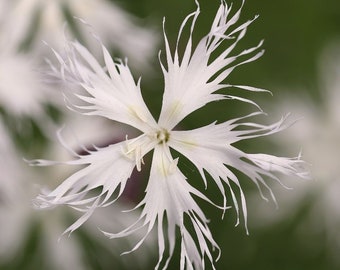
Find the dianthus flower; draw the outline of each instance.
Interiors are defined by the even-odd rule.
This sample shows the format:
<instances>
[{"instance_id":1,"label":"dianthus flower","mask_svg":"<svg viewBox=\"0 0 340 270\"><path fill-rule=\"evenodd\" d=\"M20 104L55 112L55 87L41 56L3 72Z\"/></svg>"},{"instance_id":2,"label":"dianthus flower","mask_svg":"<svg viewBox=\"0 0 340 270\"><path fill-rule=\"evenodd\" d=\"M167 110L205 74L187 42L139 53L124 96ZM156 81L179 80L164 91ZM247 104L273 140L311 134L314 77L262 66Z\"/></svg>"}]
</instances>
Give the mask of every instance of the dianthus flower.
<instances>
[{"instance_id":1,"label":"dianthus flower","mask_svg":"<svg viewBox=\"0 0 340 270\"><path fill-rule=\"evenodd\" d=\"M232 85L223 83L235 68L258 59L264 53L260 49L262 42L255 46L232 56L232 51L244 36L251 20L237 26L243 4L235 13L231 13L232 8L222 1L208 34L199 41L195 48L191 38L199 12L199 6L197 2L197 10L186 17L179 30L177 45L173 55L164 30L166 61L166 66L161 62L165 83L162 108L157 122L148 109L141 95L140 80L136 83L125 61L114 62L103 44L102 49L105 66L103 68L86 48L77 42L68 42L63 57L57 51L55 54L60 63L60 68L54 68L59 77L74 85L75 89L82 88L84 93L75 90L75 96L79 101L70 100L68 105L86 115L97 115L132 126L141 131L141 136L91 151L86 155L75 154L75 159L64 163L71 165L85 165L50 193L38 195L36 202L41 209L61 205L68 205L85 213L65 231L70 233L83 224L98 207L104 207L116 201L121 195L134 168L142 170L144 156L153 150L152 164L144 198L135 208L143 208L139 219L129 227L119 233L104 233L111 238L123 237L143 228L147 231L145 235L132 250L137 249L156 225L158 235L159 259L155 269L161 268L166 269L176 244L176 227L180 232L181 257L179 269L204 269L206 257L213 267L214 259L211 251L219 248L208 227L208 220L192 195L213 204L224 211L229 208L227 204L227 189L239 218L242 213L245 223L247 218L246 200L238 179L233 168L248 176L259 188L263 186L271 192L264 178L269 178L279 181L275 173L281 173L294 176L307 177L299 158L278 157L267 154L248 154L232 145L236 142L275 133L285 128L284 117L278 122L268 126L244 121L246 118L263 113L254 101L237 96L216 93L217 90L235 88L256 92L266 92L266 90L242 85ZM188 115L211 102L226 99L233 99L255 105L259 110L251 114L221 123L214 122L206 126L190 130L177 130L176 126ZM213 179L224 198L221 207L215 204L200 191L189 183L187 178L179 168L180 160L172 150L184 155L197 168L206 186L208 179ZM178 44L182 37L183 30L191 19L190 32L182 57L179 55ZM231 44L213 59L212 55L221 48L226 39ZM56 162L36 160L32 163L40 165L50 165ZM236 195L240 193L240 204ZM68 92L74 89L69 87Z\"/></svg>"}]
</instances>

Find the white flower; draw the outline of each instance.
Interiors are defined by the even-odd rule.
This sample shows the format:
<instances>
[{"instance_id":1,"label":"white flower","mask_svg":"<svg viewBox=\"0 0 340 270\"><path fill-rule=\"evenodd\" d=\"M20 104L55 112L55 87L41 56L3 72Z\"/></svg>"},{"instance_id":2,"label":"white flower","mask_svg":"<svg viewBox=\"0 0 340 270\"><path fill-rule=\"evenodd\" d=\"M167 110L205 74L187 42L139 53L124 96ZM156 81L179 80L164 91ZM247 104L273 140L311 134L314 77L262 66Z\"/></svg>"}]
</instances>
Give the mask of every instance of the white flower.
<instances>
[{"instance_id":1,"label":"white flower","mask_svg":"<svg viewBox=\"0 0 340 270\"><path fill-rule=\"evenodd\" d=\"M16 195L15 195L20 188L21 185L19 181L13 181L7 179L19 179L20 174L18 168L21 168L17 162L16 156L16 152L15 148L5 127L2 120L2 117L0 117L0 162L2 171L0 185L0 204L12 204L15 200Z\"/></svg>"},{"instance_id":2,"label":"white flower","mask_svg":"<svg viewBox=\"0 0 340 270\"><path fill-rule=\"evenodd\" d=\"M300 90L300 95L296 94L281 99L280 103L275 104L275 109L289 106L292 113L303 117L299 124L294 126L283 136L278 137L279 141L285 150L288 146L294 147L298 144L303 147L304 157L311 165L311 173L314 181L306 183L298 183L292 182L288 185L295 188L288 193L279 192L277 196L281 206L280 211L272 212L257 206L254 210L254 225L262 227L278 223L303 211L303 216L298 219L297 230L298 234L301 238L300 242L305 244L310 250L315 243L314 248L321 249L319 237L326 243L328 259L334 260L340 266L339 254L340 244L340 176L339 162L340 158L340 113L339 109L340 97L340 44L338 42L327 46L321 56L320 73L321 102L315 102L307 93Z\"/></svg>"},{"instance_id":3,"label":"white flower","mask_svg":"<svg viewBox=\"0 0 340 270\"><path fill-rule=\"evenodd\" d=\"M53 91L47 92L47 86L43 84L42 79L37 69L38 66L32 55L24 53L20 53L13 51L1 50L0 55L0 106L8 113L17 117L27 116L31 116L34 118L43 118L39 116L45 114L44 109L44 105L53 102L53 96L56 96Z\"/></svg>"},{"instance_id":4,"label":"white flower","mask_svg":"<svg viewBox=\"0 0 340 270\"><path fill-rule=\"evenodd\" d=\"M25 167L22 159L18 160L19 156L2 121L2 117L0 117L0 168L1 172L0 181L0 239L1 243L0 248L0 261L11 256L16 250L20 244L19 240L24 238L27 221L29 217L23 209L22 205L29 205L29 200L25 194L25 189L27 186L22 175L22 168ZM16 230L12 230L14 223Z\"/></svg>"},{"instance_id":5,"label":"white flower","mask_svg":"<svg viewBox=\"0 0 340 270\"><path fill-rule=\"evenodd\" d=\"M40 62L34 53L27 51L21 51L20 45L11 38L10 29L3 27L0 30L0 109L13 119L19 120L24 119L33 119L45 132L50 125L46 110L46 105L61 106L63 103L59 91L44 83L44 77L39 70ZM14 126L21 127L19 121L15 122L12 120L10 124Z\"/></svg>"},{"instance_id":6,"label":"white flower","mask_svg":"<svg viewBox=\"0 0 340 270\"><path fill-rule=\"evenodd\" d=\"M65 233L74 231L86 221L98 207L104 207L116 201L121 195L134 168L141 170L144 163L143 157L153 149L153 155L150 175L144 199L135 207L143 209L139 219L129 227L119 233L104 233L111 238L124 237L142 228L146 228L146 234L131 251L139 247L154 227L157 226L159 251L159 260L155 268L166 268L174 250L176 230L179 227L181 238L181 254L180 269L204 269L206 257L213 266L213 256L210 249L219 249L208 227L208 220L194 199L192 195L213 204L204 194L189 184L186 177L177 166L180 160L171 149L182 154L195 165L207 186L206 172L212 177L224 199L223 205L218 207L225 211L228 207L225 187L230 191L238 217L241 211L246 223L247 215L245 197L237 177L230 169L232 167L246 175L260 188L262 186L271 191L264 178L279 179L273 174L277 172L290 175L307 176L301 167L304 163L298 159L281 158L265 154L247 154L232 145L239 141L276 133L285 128L284 118L272 125L260 125L242 120L263 113L261 111L222 123L215 123L195 129L184 131L174 129L186 116L213 101L229 99L233 99L252 104L259 108L253 101L229 94L216 94L217 90L235 87L246 91L261 92L265 90L247 86L222 83L236 67L258 59L264 52L259 50L261 43L238 54L231 54L238 42L244 37L251 20L237 26L241 8L232 15L231 8L223 1L218 10L210 31L194 48L192 44L192 34L196 20L199 14L199 8L185 19L180 29L178 39L180 40L183 29L191 18L190 34L182 57L180 58L177 45L173 56L165 33L166 67L162 64L165 83L163 102L159 120L155 121L145 104L141 95L140 82L135 82L127 65L122 61L114 62L103 45L102 49L105 63L104 69L84 46L76 42L67 42L64 60L56 51L55 54L60 63L60 70L55 69L60 77L77 87L81 86L86 93L82 94L74 93L80 102L69 105L85 115L97 115L135 127L142 132L141 136L91 151L90 155L76 155L75 159L64 163L71 165L85 165L50 193L38 195L36 203L39 208L47 208L59 205L67 205L84 212L83 216L68 228ZM225 40L232 43L215 58L211 57ZM51 165L59 162L36 160L32 164L43 165ZM241 195L241 202L239 207L237 193ZM193 227L193 232L188 231L188 226ZM167 219L166 233L163 226ZM164 259L165 251L169 255ZM234 191L235 184L239 189ZM67 91L72 91L72 86Z\"/></svg>"},{"instance_id":7,"label":"white flower","mask_svg":"<svg viewBox=\"0 0 340 270\"><path fill-rule=\"evenodd\" d=\"M105 0L18 0L13 6L8 14L6 21L6 25L11 32L12 39L19 43L24 43L31 39L35 49L37 48L46 52L46 46L42 43L42 39L55 48L62 48L64 41L64 33L63 24L74 16L84 20L94 27L94 31L99 34L105 43L120 51L125 55L134 60L134 64L138 67L145 66L147 60L154 55L154 48L158 41L158 36L153 30L140 27L142 21L125 12L123 9L109 1ZM85 31L73 21L72 35L76 35L80 33L82 38L89 46L96 45L92 38L89 38ZM2 0L6 2L11 0Z\"/></svg>"}]
</instances>

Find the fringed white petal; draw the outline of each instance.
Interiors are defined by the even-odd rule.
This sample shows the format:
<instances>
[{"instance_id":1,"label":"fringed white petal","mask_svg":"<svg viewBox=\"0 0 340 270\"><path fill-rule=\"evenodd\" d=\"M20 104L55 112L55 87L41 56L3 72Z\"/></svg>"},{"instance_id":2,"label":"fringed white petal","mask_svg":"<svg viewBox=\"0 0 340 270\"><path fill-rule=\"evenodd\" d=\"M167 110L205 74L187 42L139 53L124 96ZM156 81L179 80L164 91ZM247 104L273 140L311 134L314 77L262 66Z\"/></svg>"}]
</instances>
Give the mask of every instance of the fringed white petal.
<instances>
[{"instance_id":1,"label":"fringed white petal","mask_svg":"<svg viewBox=\"0 0 340 270\"><path fill-rule=\"evenodd\" d=\"M120 122L127 124L144 132L148 132L156 126L156 122L146 106L141 94L140 85L139 81L136 83L126 63L121 61L114 62L105 47L101 43L105 67L102 67L86 48L77 42L71 42L69 41L64 52L65 56L64 58L54 50L53 51L60 65L60 68L53 67L56 76L66 81L65 88L64 93L70 107L84 114L91 115L98 115Z\"/></svg>"},{"instance_id":2,"label":"fringed white petal","mask_svg":"<svg viewBox=\"0 0 340 270\"><path fill-rule=\"evenodd\" d=\"M247 158L259 167L266 171L271 172L276 172L290 176L298 176L304 179L308 179L310 176L306 168L306 163L302 160L300 156L292 158L283 157L279 157L271 155L265 154L247 154Z\"/></svg>"},{"instance_id":3,"label":"fringed white petal","mask_svg":"<svg viewBox=\"0 0 340 270\"><path fill-rule=\"evenodd\" d=\"M184 28L192 16L192 20L189 38L180 62L178 50L178 41L173 58L171 55L170 48L165 32L164 34L167 63L167 69L162 65L165 81L165 89L163 97L163 103L159 121L159 125L165 128L170 129L174 128L177 124L189 114L210 102L226 98L231 98L231 96L225 96L213 93L225 86L220 83L227 78L232 71L238 66L254 61L262 55L263 51L257 52L263 43L261 42L255 47L245 50L238 54L231 56L230 54L240 40L244 37L247 27L253 20L244 23L239 26L232 29L238 21L242 7L229 19L231 10L223 0L210 30L210 31L198 44L193 50L192 41L192 34L196 20L199 14L199 5L196 11L188 16L184 21L181 26L178 38L180 41L183 28ZM210 57L225 39L230 43L229 47L213 60ZM246 85L243 89L254 90L257 88L249 88ZM241 56L246 60L238 61Z\"/></svg>"},{"instance_id":4,"label":"fringed white petal","mask_svg":"<svg viewBox=\"0 0 340 270\"><path fill-rule=\"evenodd\" d=\"M65 162L55 162L40 160L32 160L33 165L47 166L54 164L83 165L87 166L80 169L66 179L56 188L51 192L40 194L34 201L35 206L40 209L53 207L59 205L67 205L75 209L85 213L75 223L68 228L65 232L72 232L84 223L90 216L97 207L104 207L114 202L120 197L133 170L137 163L140 162L137 158L142 159L143 156L152 149L153 145L145 135L133 140L129 140L92 151L87 155L79 155L77 159ZM139 138L140 149L137 154L134 145Z\"/></svg>"},{"instance_id":5,"label":"fringed white petal","mask_svg":"<svg viewBox=\"0 0 340 270\"><path fill-rule=\"evenodd\" d=\"M168 263L174 251L176 234L174 228L179 227L182 239L182 257L186 259L181 264L181 269L185 270L184 265L189 269L194 265L196 269L204 269L204 261L205 255L213 265L213 258L208 243L214 249L219 249L216 243L213 239L210 231L207 225L208 221L202 211L193 198L192 194L211 203L211 201L188 183L185 177L174 164L177 162L172 158L168 147L164 145L157 145L155 148L150 176L145 197L138 206L144 206L140 218L128 228L119 233L104 233L111 238L124 237L146 226L147 231L144 237L137 244L133 250L138 248L157 223L158 240L159 250L159 260L155 268L158 269L163 265L162 269L166 269ZM164 215L167 219L168 241L168 248L165 247L165 241L163 228L164 224ZM185 227L187 222L183 221L186 217L194 228L196 235L191 235ZM168 250L168 259L164 261L164 251ZM198 240L198 245L195 243L194 238Z\"/></svg>"},{"instance_id":6,"label":"fringed white petal","mask_svg":"<svg viewBox=\"0 0 340 270\"><path fill-rule=\"evenodd\" d=\"M308 178L308 173L304 162L298 158L285 158L264 154L248 154L241 151L230 144L242 140L268 135L280 131L285 127L284 122L284 118L272 125L267 126L250 123L234 123L245 117L225 122L221 124L214 123L197 129L185 131L172 131L169 146L187 157L197 168L201 175L207 187L206 172L212 177L221 192L225 207L227 200L225 186L230 190L231 198L237 213L237 220L236 225L239 224L239 217L240 213L238 200L230 182L237 185L240 198L240 207L241 207L246 227L247 225L247 215L246 200L239 181L237 177L229 168L233 168L249 177L258 187L263 198L267 199L262 192L261 186L265 187L275 202L275 197L264 178L270 178L279 182L283 185L274 173L279 173L302 178ZM235 128L243 125L248 129L239 130Z\"/></svg>"}]
</instances>

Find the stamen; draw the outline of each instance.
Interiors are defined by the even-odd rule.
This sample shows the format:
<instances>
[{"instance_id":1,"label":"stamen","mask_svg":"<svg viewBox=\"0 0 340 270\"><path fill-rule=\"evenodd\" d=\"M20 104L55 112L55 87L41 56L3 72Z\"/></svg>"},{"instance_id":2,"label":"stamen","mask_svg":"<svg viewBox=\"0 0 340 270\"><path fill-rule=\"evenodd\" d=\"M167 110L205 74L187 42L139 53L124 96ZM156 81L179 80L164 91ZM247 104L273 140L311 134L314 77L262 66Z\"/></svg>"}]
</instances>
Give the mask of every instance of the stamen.
<instances>
[{"instance_id":1,"label":"stamen","mask_svg":"<svg viewBox=\"0 0 340 270\"><path fill-rule=\"evenodd\" d=\"M144 161L142 156L141 153L141 146L137 146L135 149L135 160L137 171L141 171L141 167L142 163L144 166Z\"/></svg>"},{"instance_id":2,"label":"stamen","mask_svg":"<svg viewBox=\"0 0 340 270\"><path fill-rule=\"evenodd\" d=\"M137 170L140 171L141 171L141 167L142 163L144 166L143 154L142 150L143 142L137 142L140 140L144 138L146 134L142 134L142 135L134 139L130 140L128 140L128 136L126 134L126 142L125 147L122 147L122 151L124 155L125 156L131 160L135 161Z\"/></svg>"}]
</instances>

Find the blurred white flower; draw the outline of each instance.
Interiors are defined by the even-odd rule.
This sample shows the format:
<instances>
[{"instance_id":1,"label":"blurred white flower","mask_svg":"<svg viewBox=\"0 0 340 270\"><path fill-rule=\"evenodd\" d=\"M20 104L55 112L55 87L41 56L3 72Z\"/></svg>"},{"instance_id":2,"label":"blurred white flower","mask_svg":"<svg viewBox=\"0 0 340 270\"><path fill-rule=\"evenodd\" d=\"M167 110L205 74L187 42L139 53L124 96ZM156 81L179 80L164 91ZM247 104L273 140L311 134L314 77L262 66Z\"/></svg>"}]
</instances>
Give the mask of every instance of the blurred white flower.
<instances>
[{"instance_id":1,"label":"blurred white flower","mask_svg":"<svg viewBox=\"0 0 340 270\"><path fill-rule=\"evenodd\" d=\"M20 244L19 239L23 239L25 234L24 231L27 227L24 221L29 220L29 215L27 215L25 211L22 211L24 203L29 206L30 202L24 192L27 187L21 173L22 173L22 168L24 164L20 163L16 150L2 122L2 118L0 118L0 169L1 173L0 180L0 243L1 241L0 250L0 260L9 256L17 249ZM10 230L14 224L17 230Z\"/></svg>"},{"instance_id":2,"label":"blurred white flower","mask_svg":"<svg viewBox=\"0 0 340 270\"><path fill-rule=\"evenodd\" d=\"M11 7L11 4L13 4L13 1L0 1L0 30L4 22L6 17L5 15L7 14Z\"/></svg>"},{"instance_id":3,"label":"blurred white flower","mask_svg":"<svg viewBox=\"0 0 340 270\"><path fill-rule=\"evenodd\" d=\"M289 150L298 145L302 146L303 157L311 164L311 170L313 181L298 183L293 181L290 185L295 190L276 194L281 207L278 212L269 211L263 207L254 207L253 220L255 226L264 226L273 225L298 214L303 208L303 217L299 218L300 222L298 228L303 242L310 248L314 245L320 247L319 241L311 240L315 235L325 235L330 248L329 254L340 263L338 255L340 248L340 158L340 43L330 45L321 55L320 70L320 85L322 101L318 103L307 94L300 91L281 100L282 104L275 104L275 109L288 108L294 114L302 117L298 124L292 127L279 137L282 147Z\"/></svg>"},{"instance_id":4,"label":"blurred white flower","mask_svg":"<svg viewBox=\"0 0 340 270\"><path fill-rule=\"evenodd\" d=\"M10 50L6 50L3 46L0 46L0 107L4 109L6 112L19 118L25 116L31 116L32 118L43 120L46 113L44 110L44 105L55 103L56 98L60 100L60 95L56 95L56 90L54 91L49 87L43 83L41 74L37 70L39 66L34 59L34 56L28 53L21 53Z\"/></svg>"},{"instance_id":5,"label":"blurred white flower","mask_svg":"<svg viewBox=\"0 0 340 270\"><path fill-rule=\"evenodd\" d=\"M30 40L33 44L33 48L37 48L46 52L47 47L41 42L44 40L53 47L60 49L64 42L64 33L63 24L74 16L84 20L92 26L95 32L99 34L105 44L119 51L133 61L136 67L146 66L148 59L154 55L154 48L158 41L158 36L154 30L144 28L140 26L143 22L125 11L113 3L106 0L17 0L7 17L6 22L15 43L24 43ZM87 34L88 30L81 27L77 27L77 21L75 20L70 22L73 35L77 36L81 35L82 40L89 46L96 45L91 36Z\"/></svg>"},{"instance_id":6,"label":"blurred white flower","mask_svg":"<svg viewBox=\"0 0 340 270\"><path fill-rule=\"evenodd\" d=\"M32 130L24 130L31 128L28 120L33 120L36 125L40 127L41 131L48 133L53 124L47 113L47 107L51 105L54 107L60 107L63 102L60 92L44 82L44 76L40 70L41 62L34 53L27 51L22 51L19 44L15 42L11 38L10 29L4 27L0 27L0 112L5 115L5 119L6 124L12 127L18 132L23 134L27 134Z\"/></svg>"},{"instance_id":7,"label":"blurred white flower","mask_svg":"<svg viewBox=\"0 0 340 270\"><path fill-rule=\"evenodd\" d=\"M179 31L178 40L180 40L183 29L191 18L190 35L181 60L177 45L173 57L165 34L167 69L162 65L165 82L162 109L157 123L143 101L140 88L140 81L135 82L126 63L122 61L113 61L106 48L102 45L105 67L103 68L86 48L77 42L67 42L66 49L61 55L54 52L60 64L60 69L54 68L60 77L69 83L67 92L72 92L72 83L75 88L82 87L86 93L80 94L76 90L75 95L79 103L69 100L70 106L86 115L97 115L132 126L142 132L141 136L90 151L85 155L74 153L74 159L66 162L58 162L43 160L33 160L32 164L44 166L62 163L72 165L85 165L51 192L44 192L37 197L36 203L39 208L48 208L60 205L67 205L80 211L84 214L64 232L70 233L81 226L92 215L96 209L110 205L120 197L134 168L140 171L144 162L143 157L153 149L153 156L150 174L145 197L135 208L143 208L140 219L119 233L104 233L111 238L123 237L144 228L146 233L131 251L136 250L144 241L157 223L159 259L155 269L161 267L166 268L173 254L176 240L176 227L180 230L181 252L180 269L204 269L206 257L214 269L211 249L219 249L208 227L208 220L194 199L192 195L216 205L201 192L189 184L186 177L178 167L179 159L170 148L182 154L195 165L207 186L206 172L211 176L224 198L222 206L217 206L224 211L228 209L226 193L230 192L238 217L241 211L246 223L247 215L245 198L237 176L229 169L232 167L246 175L261 189L263 187L271 191L264 178L269 178L279 181L275 173L281 173L293 176L307 177L302 161L297 158L286 158L263 154L251 154L243 152L232 145L236 142L272 134L280 131L285 128L285 118L269 126L244 121L244 119L263 113L257 104L245 98L228 94L216 94L217 90L235 88L255 92L263 92L267 90L241 85L231 85L222 83L236 67L258 59L264 52L259 50L262 43L236 54L231 54L236 45L245 35L247 27L253 20L237 25L242 7L233 14L225 2L221 2L210 31L193 50L192 45L192 34L196 20L199 14L199 8L185 19ZM246 116L230 120L223 123L215 123L192 130L180 131L174 129L186 116L213 101L227 99L239 100L254 105L259 111ZM215 58L211 57L226 39L231 44ZM236 193L241 195L241 204L239 208ZM163 226L167 219L166 234ZM169 255L164 259L165 251ZM188 227L194 228L191 232ZM237 192L232 186L237 187Z\"/></svg>"}]
</instances>

